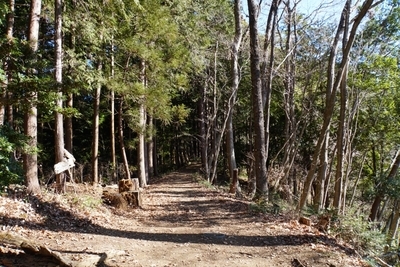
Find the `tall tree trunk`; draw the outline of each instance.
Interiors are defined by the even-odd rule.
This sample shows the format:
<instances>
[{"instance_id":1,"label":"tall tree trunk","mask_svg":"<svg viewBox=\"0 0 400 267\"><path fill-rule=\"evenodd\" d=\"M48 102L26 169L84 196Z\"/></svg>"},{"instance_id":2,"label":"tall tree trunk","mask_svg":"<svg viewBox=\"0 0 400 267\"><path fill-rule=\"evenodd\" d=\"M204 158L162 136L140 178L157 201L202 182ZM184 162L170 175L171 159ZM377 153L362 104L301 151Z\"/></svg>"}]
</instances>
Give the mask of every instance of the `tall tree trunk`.
<instances>
[{"instance_id":1,"label":"tall tree trunk","mask_svg":"<svg viewBox=\"0 0 400 267\"><path fill-rule=\"evenodd\" d=\"M93 131L92 144L92 180L94 184L100 183L99 179L98 172L99 150L99 129L100 105L101 89L102 85L99 81L95 90L93 109L94 114L93 115L93 128L92 133ZM99 60L97 70L98 68L99 74L102 70L102 62L100 61Z\"/></svg>"},{"instance_id":2,"label":"tall tree trunk","mask_svg":"<svg viewBox=\"0 0 400 267\"><path fill-rule=\"evenodd\" d=\"M324 194L325 190L329 185L327 181L329 160L329 145L330 133L328 132L324 141L321 147L321 151L319 157L319 166L315 183L314 207L318 212L322 210L325 204L325 198L326 200L325 192Z\"/></svg>"},{"instance_id":3,"label":"tall tree trunk","mask_svg":"<svg viewBox=\"0 0 400 267\"><path fill-rule=\"evenodd\" d=\"M275 30L277 25L278 15L278 8L281 3L281 0L273 0L270 10L270 15L272 18L272 22L270 25L270 18L268 19L268 23L266 33L266 37L264 45L263 58L261 69L261 74L262 80L261 84L262 88L261 90L262 98L262 106L265 111L265 116L264 114L265 122L264 124L265 128L264 132L265 136L265 166L267 162L269 150L270 130L270 113L272 90L273 70L275 59L274 55L275 39ZM266 60L268 53L268 44L270 45L269 62Z\"/></svg>"},{"instance_id":4,"label":"tall tree trunk","mask_svg":"<svg viewBox=\"0 0 400 267\"><path fill-rule=\"evenodd\" d=\"M353 189L352 192L349 206L352 207L353 205L356 194L358 184L362 176L362 172L363 170L366 157L367 153L365 152L362 157L361 163L357 177L355 182L354 183Z\"/></svg>"},{"instance_id":5,"label":"tall tree trunk","mask_svg":"<svg viewBox=\"0 0 400 267\"><path fill-rule=\"evenodd\" d=\"M9 3L9 13L7 19L7 34L6 32L7 39L11 41L14 37L13 37L15 14L14 16L15 8L15 0L10 0ZM7 106L7 122L10 127L14 127L13 108L13 106L10 102ZM6 61L7 67L5 68L6 80L7 82L6 87L12 80L12 72L10 64L11 63ZM7 99L12 99L12 97L13 93L11 91L7 90L6 91L7 96L6 94Z\"/></svg>"},{"instance_id":6,"label":"tall tree trunk","mask_svg":"<svg viewBox=\"0 0 400 267\"><path fill-rule=\"evenodd\" d=\"M278 8L282 1L280 0L274 0L272 1L267 21L263 50L261 66L260 65L261 79L261 91L262 107L265 112L263 116L264 122L264 141L265 145L263 149L265 150L264 155L264 161L266 176L267 174L267 170L266 166L268 157L269 150L270 130L270 109L271 103L272 91L273 69L275 61L274 53L275 43L275 33L278 17ZM267 188L269 186L266 184Z\"/></svg>"},{"instance_id":7,"label":"tall tree trunk","mask_svg":"<svg viewBox=\"0 0 400 267\"><path fill-rule=\"evenodd\" d=\"M283 161L283 175L276 179L275 183L272 187L273 190L276 190L282 180L287 184L289 177L292 172L292 168L296 152L296 138L297 126L295 114L294 94L295 84L295 68L296 46L296 39L297 39L295 18L296 14L296 3L292 8L290 0L285 3L286 18L287 28L285 50L286 57L285 64L284 96L284 101L283 103L285 115L284 133L285 139L285 143Z\"/></svg>"},{"instance_id":8,"label":"tall tree trunk","mask_svg":"<svg viewBox=\"0 0 400 267\"><path fill-rule=\"evenodd\" d=\"M153 150L152 154L153 156L153 174L156 178L158 175L158 167L159 163L157 155L157 136L155 133L152 139L153 147L152 151ZM154 121L154 125L153 126L156 131L156 121Z\"/></svg>"},{"instance_id":9,"label":"tall tree trunk","mask_svg":"<svg viewBox=\"0 0 400 267\"><path fill-rule=\"evenodd\" d=\"M7 116L6 120L8 124L10 127L14 127L14 109L12 104L10 102L7 106ZM7 91L6 98L9 100L13 98L13 93L11 91ZM10 72L10 74L7 81L10 82L11 82L12 78L12 74Z\"/></svg>"},{"instance_id":10,"label":"tall tree trunk","mask_svg":"<svg viewBox=\"0 0 400 267\"><path fill-rule=\"evenodd\" d=\"M213 184L216 174L216 167L218 163L218 155L217 151L219 148L217 144L218 140L217 127L218 114L217 95L217 79L218 69L217 65L218 57L218 51L219 45L217 40L215 47L214 55L213 78L214 83L212 93L212 108L210 120L211 141L210 139L211 145L211 150L209 154L209 166L211 167L210 172L208 175L208 181Z\"/></svg>"},{"instance_id":11,"label":"tall tree trunk","mask_svg":"<svg viewBox=\"0 0 400 267\"><path fill-rule=\"evenodd\" d=\"M142 96L139 101L139 111L138 134L138 147L137 151L138 155L137 159L138 161L138 172L140 184L141 187L147 187L146 161L145 154L146 156L145 147L146 118L145 101L144 96ZM146 87L146 64L143 59L140 64L141 64L140 69L140 78L144 88Z\"/></svg>"},{"instance_id":12,"label":"tall tree trunk","mask_svg":"<svg viewBox=\"0 0 400 267\"><path fill-rule=\"evenodd\" d=\"M231 62L231 73L232 81L231 86L232 96L228 102L229 107L226 134L226 146L230 179L233 184L233 180L234 170L237 168L236 161L234 143L233 116L234 106L236 102L237 92L239 86L240 78L240 73L238 61L239 51L242 39L242 29L241 22L242 24L241 13L241 0L235 0L234 3L235 29L235 36L232 44L231 53L232 57ZM237 183L235 187L239 187L239 183ZM234 188L235 191L238 188Z\"/></svg>"},{"instance_id":13,"label":"tall tree trunk","mask_svg":"<svg viewBox=\"0 0 400 267\"><path fill-rule=\"evenodd\" d=\"M343 178L344 174L344 155L345 151L344 147L345 143L344 139L345 137L345 130L347 107L347 83L348 63L344 67L344 71L342 79L340 85L340 108L339 123L337 135L337 163L335 179L335 191L334 195L333 206L336 210L337 213L340 213L342 209ZM342 49L344 50L346 46L349 32L350 15L351 1L346 1L346 7L348 11L344 20L344 28L342 42Z\"/></svg>"},{"instance_id":14,"label":"tall tree trunk","mask_svg":"<svg viewBox=\"0 0 400 267\"><path fill-rule=\"evenodd\" d=\"M55 34L54 38L55 44L55 77L57 94L56 107L57 105L57 111L55 111L55 162L56 164L63 161L64 155L64 138L63 119L63 115L58 110L61 110L63 106L62 92L63 88L62 83L62 0L55 0ZM56 174L56 188L57 192L61 193L65 193L65 175L62 171L62 173Z\"/></svg>"},{"instance_id":15,"label":"tall tree trunk","mask_svg":"<svg viewBox=\"0 0 400 267\"><path fill-rule=\"evenodd\" d=\"M117 171L116 150L116 144L115 139L116 141L115 126L115 92L113 88L111 88L110 93L110 121L111 119L110 126L111 144L112 174L112 181L117 182ZM111 79L113 79L115 74L115 64L114 45L114 41L112 41L111 44Z\"/></svg>"},{"instance_id":16,"label":"tall tree trunk","mask_svg":"<svg viewBox=\"0 0 400 267\"><path fill-rule=\"evenodd\" d=\"M112 171L112 181L117 182L117 169L116 150L116 145L115 120L115 92L112 88L110 94L110 96L111 108L110 106L111 112L110 116L111 118L110 126L111 142L111 151L112 167L111 165Z\"/></svg>"},{"instance_id":17,"label":"tall tree trunk","mask_svg":"<svg viewBox=\"0 0 400 267\"><path fill-rule=\"evenodd\" d=\"M148 179L149 179L154 176L154 156L153 151L154 153L154 146L153 133L154 123L153 125L154 120L152 116L148 114L147 119L147 126L149 130L151 137L150 135L150 139L147 144L147 150L148 174Z\"/></svg>"},{"instance_id":18,"label":"tall tree trunk","mask_svg":"<svg viewBox=\"0 0 400 267\"><path fill-rule=\"evenodd\" d=\"M8 86L11 81L12 77L11 72L11 65L10 67L11 62L8 54L4 61L3 66L5 77L1 87L1 94L3 99L5 99L9 96L11 99L11 92L8 91ZM11 50L13 36L14 22L15 0L10 0L8 5L9 11L7 15L7 18L6 37ZM6 104L1 102L0 107L0 125L3 125L5 121L6 109ZM12 117L12 105L8 103L7 116L7 121L12 128L12 118L11 120L8 118Z\"/></svg>"},{"instance_id":19,"label":"tall tree trunk","mask_svg":"<svg viewBox=\"0 0 400 267\"><path fill-rule=\"evenodd\" d=\"M65 126L65 147L72 155L73 151L73 120L71 116L66 116L64 120ZM66 101L65 102L66 108L72 109L73 107L73 95L72 93L68 93L66 97Z\"/></svg>"},{"instance_id":20,"label":"tall tree trunk","mask_svg":"<svg viewBox=\"0 0 400 267\"><path fill-rule=\"evenodd\" d=\"M271 8L270 8L267 20L264 43L263 48L263 56L260 69L262 77L262 81L263 103L264 107L267 109L266 113L269 114L269 103L271 91L272 77L272 69L274 62L274 38L275 30L277 22L277 14L278 8L282 1L280 0L273 0L271 4Z\"/></svg>"},{"instance_id":21,"label":"tall tree trunk","mask_svg":"<svg viewBox=\"0 0 400 267\"><path fill-rule=\"evenodd\" d=\"M323 193L329 185L327 182L327 176L329 161L329 150L330 132L329 134L330 122L327 126L327 129L324 140L322 142L319 154L319 168L317 173L316 188L316 193L314 197L314 205L317 209L319 211L324 207L327 196ZM328 78L326 96L326 107L328 106L331 97L334 84L336 58L339 41L340 36L344 29L346 25L350 10L348 7L352 2L348 0L346 2L342 12L341 18L332 47L331 46L328 68ZM341 49L345 49L344 47Z\"/></svg>"},{"instance_id":22,"label":"tall tree trunk","mask_svg":"<svg viewBox=\"0 0 400 267\"><path fill-rule=\"evenodd\" d=\"M260 66L260 55L259 48L257 15L258 7L254 0L248 0L249 16L250 42L250 47L251 55L250 54L251 65L252 101L252 108L254 119L254 153L255 163L256 185L256 198L267 198L268 194L267 172L266 163L267 157L265 137L265 127L264 112L263 97L261 85Z\"/></svg>"},{"instance_id":23,"label":"tall tree trunk","mask_svg":"<svg viewBox=\"0 0 400 267\"><path fill-rule=\"evenodd\" d=\"M238 84L239 81L237 81L236 89L229 94L228 101L226 115L223 119L223 123L220 126L217 124L218 120L218 113L217 84L218 84L217 80L218 72L217 74L218 60L218 49L219 45L217 41L214 56L214 77L213 96L213 100L212 117L210 118L211 132L212 136L209 166L213 167L210 169L209 182L213 183L217 175L218 160L221 149L221 145L229 119L232 113L235 102Z\"/></svg>"},{"instance_id":24,"label":"tall tree trunk","mask_svg":"<svg viewBox=\"0 0 400 267\"><path fill-rule=\"evenodd\" d=\"M24 127L25 135L29 138L28 143L30 147L35 148L37 147L37 108L36 104L37 96L37 91L33 92L30 92L28 98L28 109L25 114L24 123ZM40 194L41 190L40 189L38 178L38 170L37 153L35 152L33 153L28 153L24 154L23 158L24 168L27 190L28 194ZM39 23L41 10L41 0L32 0L30 7L30 18L29 31L28 38L31 56L35 57L38 50L39 27Z\"/></svg>"},{"instance_id":25,"label":"tall tree trunk","mask_svg":"<svg viewBox=\"0 0 400 267\"><path fill-rule=\"evenodd\" d=\"M145 142L145 136L144 129L146 121L146 117L144 103L140 103L139 110L139 131L138 136L139 134L138 153L138 166L140 185L142 187L146 187L147 185L146 164L145 151L145 147L146 143Z\"/></svg>"},{"instance_id":26,"label":"tall tree trunk","mask_svg":"<svg viewBox=\"0 0 400 267\"><path fill-rule=\"evenodd\" d=\"M65 132L65 149L68 151L72 154L73 154L73 121L72 116L67 116L64 118ZM74 51L76 42L75 25L72 24L71 27L70 31L71 31L69 38L69 48ZM65 90L66 98L65 105L67 109L72 109L73 107L73 100L74 96L72 92L69 92L69 90ZM72 8L76 8L76 0L71 0L72 4ZM73 179L73 177L70 178Z\"/></svg>"},{"instance_id":27,"label":"tall tree trunk","mask_svg":"<svg viewBox=\"0 0 400 267\"><path fill-rule=\"evenodd\" d=\"M123 124L123 98L121 97L119 108L118 117L118 132L122 159L125 172L125 179L131 179L129 165L127 157L126 152L124 141Z\"/></svg>"},{"instance_id":28,"label":"tall tree trunk","mask_svg":"<svg viewBox=\"0 0 400 267\"><path fill-rule=\"evenodd\" d=\"M343 179L344 183L342 195L342 214L345 214L346 210L345 211L347 200L347 195L348 197L347 191L349 183L349 178L352 171L352 167L354 159L354 156L352 146L355 136L356 138L357 124L357 120L354 124L354 119L359 109L359 102L357 96L355 101L346 121L345 128L346 129L344 139L345 144L344 147L345 148L344 157L346 164L344 175ZM353 202L353 199L350 199L350 207L352 207L351 203ZM355 188L357 187L357 183L354 184ZM363 158L363 164L365 158ZM354 194L354 190L353 193Z\"/></svg>"},{"instance_id":29,"label":"tall tree trunk","mask_svg":"<svg viewBox=\"0 0 400 267\"><path fill-rule=\"evenodd\" d=\"M203 89L202 87L201 95L200 99L198 101L199 123L200 132L201 152L201 159L203 172L205 176L204 178L208 179L209 170L208 157L208 139L209 141L208 135L206 129L207 128L206 123L207 97L207 83L205 82Z\"/></svg>"},{"instance_id":30,"label":"tall tree trunk","mask_svg":"<svg viewBox=\"0 0 400 267\"><path fill-rule=\"evenodd\" d=\"M317 167L318 158L321 151L322 145L325 140L330 127L330 124L335 105L336 97L336 93L343 77L350 57L350 51L353 45L358 27L364 17L372 6L373 0L366 0L363 4L356 17L349 35L349 39L346 45L338 71L335 76L333 72L328 72L328 84L327 91L331 91L330 96L327 102L327 106L325 107L322 128L314 151L312 163L304 184L303 191L301 195L298 207L299 211L303 209L306 203L306 200L311 188L311 185L314 179L314 175ZM346 4L343 10L335 40L331 51L336 50L340 35L342 31L346 15L349 11ZM329 83L329 78L336 76L333 83ZM330 59L332 55L336 55L336 52L331 54Z\"/></svg>"}]
</instances>

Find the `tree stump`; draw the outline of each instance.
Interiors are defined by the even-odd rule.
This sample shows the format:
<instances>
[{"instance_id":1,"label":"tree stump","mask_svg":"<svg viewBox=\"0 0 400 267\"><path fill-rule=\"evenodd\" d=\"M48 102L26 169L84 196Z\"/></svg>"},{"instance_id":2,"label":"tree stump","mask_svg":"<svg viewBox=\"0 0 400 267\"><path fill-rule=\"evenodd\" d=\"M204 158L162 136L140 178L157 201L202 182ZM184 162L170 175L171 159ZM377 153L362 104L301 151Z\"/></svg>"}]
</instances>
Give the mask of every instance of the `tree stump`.
<instances>
[{"instance_id":1,"label":"tree stump","mask_svg":"<svg viewBox=\"0 0 400 267\"><path fill-rule=\"evenodd\" d=\"M127 201L128 205L135 207L141 207L142 205L142 201L140 193L140 191L129 191L121 193L122 197Z\"/></svg>"},{"instance_id":2,"label":"tree stump","mask_svg":"<svg viewBox=\"0 0 400 267\"><path fill-rule=\"evenodd\" d=\"M123 179L119 181L118 186L118 193L110 190L112 189L107 189L103 190L102 198L105 203L119 209L126 209L129 207L142 207L142 200L139 188L139 181L137 177L132 179Z\"/></svg>"},{"instance_id":3,"label":"tree stump","mask_svg":"<svg viewBox=\"0 0 400 267\"><path fill-rule=\"evenodd\" d=\"M133 187L133 183L131 179L123 179L119 181L118 185L119 193L126 192L126 191L130 191Z\"/></svg>"},{"instance_id":4,"label":"tree stump","mask_svg":"<svg viewBox=\"0 0 400 267\"><path fill-rule=\"evenodd\" d=\"M229 193L237 194L236 193L236 192L238 185L238 170L237 168L233 170L233 175Z\"/></svg>"}]
</instances>

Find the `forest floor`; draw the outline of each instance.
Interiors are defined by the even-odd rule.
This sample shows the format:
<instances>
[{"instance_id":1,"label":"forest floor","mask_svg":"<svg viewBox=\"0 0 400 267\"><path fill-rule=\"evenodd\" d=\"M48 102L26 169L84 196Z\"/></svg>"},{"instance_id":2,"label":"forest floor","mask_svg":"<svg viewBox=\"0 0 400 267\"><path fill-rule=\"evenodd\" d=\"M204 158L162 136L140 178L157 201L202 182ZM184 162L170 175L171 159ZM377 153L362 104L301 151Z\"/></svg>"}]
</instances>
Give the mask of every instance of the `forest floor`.
<instances>
[{"instance_id":1,"label":"forest floor","mask_svg":"<svg viewBox=\"0 0 400 267\"><path fill-rule=\"evenodd\" d=\"M298 218L289 212L274 215L270 214L255 213L250 207L250 203L244 200L237 199L231 194L205 185L195 180L194 169L189 168L183 171L173 172L155 180L142 192L142 208L118 210L100 203L102 188L75 184L71 192L61 196L47 191L42 196L25 199L14 199L7 197L0 197L0 232L10 232L40 244L61 255L69 266L124 266L128 267L143 266L196 266L201 267L216 266L220 267L251 266L300 266L341 266L366 266L351 248L337 239L318 231L315 227L298 224ZM0 266L15 267L28 266L53 267L59 264L44 257L27 254L15 246L0 243Z\"/></svg>"}]
</instances>

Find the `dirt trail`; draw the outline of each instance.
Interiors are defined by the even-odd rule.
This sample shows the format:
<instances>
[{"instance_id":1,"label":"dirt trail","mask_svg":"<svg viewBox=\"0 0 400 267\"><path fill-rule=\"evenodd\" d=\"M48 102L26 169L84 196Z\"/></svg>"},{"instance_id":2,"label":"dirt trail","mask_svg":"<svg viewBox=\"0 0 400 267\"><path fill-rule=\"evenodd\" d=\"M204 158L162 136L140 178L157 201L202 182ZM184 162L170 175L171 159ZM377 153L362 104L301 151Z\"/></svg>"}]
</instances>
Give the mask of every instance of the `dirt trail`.
<instances>
[{"instance_id":1,"label":"dirt trail","mask_svg":"<svg viewBox=\"0 0 400 267\"><path fill-rule=\"evenodd\" d=\"M320 233L313 227L301 225L283 215L256 215L249 213L249 202L235 199L232 195L208 188L195 182L193 178L193 168L183 172L173 172L157 180L143 191L143 208L124 212L114 211L107 207L92 212L68 210L67 206L48 204L39 199L23 222L19 214L11 215L1 214L3 227L17 232L25 237L37 240L54 251L58 251L71 262L71 266L196 266L200 267L211 266L253 266L363 266L359 260L351 254L351 250L334 239ZM0 266L55 266L36 262L25 265L4 252L0 258ZM9 201L2 199L4 205L18 205ZM75 193L77 199L84 199L79 193Z\"/></svg>"}]
</instances>

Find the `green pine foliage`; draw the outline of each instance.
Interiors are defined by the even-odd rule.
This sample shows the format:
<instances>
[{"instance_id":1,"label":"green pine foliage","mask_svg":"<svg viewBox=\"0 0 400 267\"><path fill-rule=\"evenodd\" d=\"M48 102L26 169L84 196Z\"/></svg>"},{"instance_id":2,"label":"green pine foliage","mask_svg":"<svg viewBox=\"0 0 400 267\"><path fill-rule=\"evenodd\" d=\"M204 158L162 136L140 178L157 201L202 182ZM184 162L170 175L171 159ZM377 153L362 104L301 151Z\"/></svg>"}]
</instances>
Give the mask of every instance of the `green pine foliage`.
<instances>
[{"instance_id":1,"label":"green pine foliage","mask_svg":"<svg viewBox=\"0 0 400 267\"><path fill-rule=\"evenodd\" d=\"M0 189L10 184L20 184L23 182L22 173L22 164L16 159L16 155L24 151L32 150L32 148L27 147L27 140L24 135L14 131L8 125L4 125L0 127ZM33 150L31 153L35 153Z\"/></svg>"}]
</instances>

